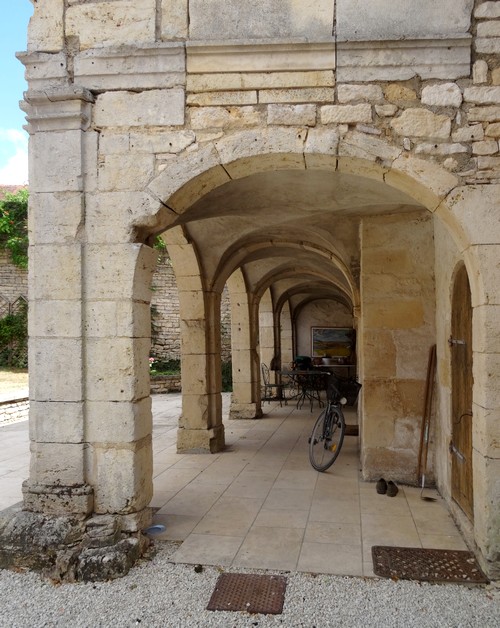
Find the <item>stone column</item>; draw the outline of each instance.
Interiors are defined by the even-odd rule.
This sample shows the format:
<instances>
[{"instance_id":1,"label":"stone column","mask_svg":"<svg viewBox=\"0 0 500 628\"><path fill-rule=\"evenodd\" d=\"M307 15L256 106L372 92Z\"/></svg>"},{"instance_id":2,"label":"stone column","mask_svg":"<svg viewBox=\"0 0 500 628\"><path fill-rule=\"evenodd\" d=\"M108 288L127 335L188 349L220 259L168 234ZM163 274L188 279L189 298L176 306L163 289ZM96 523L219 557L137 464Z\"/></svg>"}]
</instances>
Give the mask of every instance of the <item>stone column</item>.
<instances>
[{"instance_id":1,"label":"stone column","mask_svg":"<svg viewBox=\"0 0 500 628\"><path fill-rule=\"evenodd\" d=\"M500 315L500 277L498 263L500 256L500 244L474 246L472 254L476 259L480 268L483 287L476 296L480 303L473 303L473 417L472 421L474 518L474 536L481 553L480 557L485 571L491 579L498 578L500 574L500 539L498 533L500 517L500 338L498 332L498 323Z\"/></svg>"},{"instance_id":2,"label":"stone column","mask_svg":"<svg viewBox=\"0 0 500 628\"><path fill-rule=\"evenodd\" d=\"M255 350L255 339L252 333L251 318L250 296L247 292L242 272L238 268L227 281L230 295L231 313L231 349L232 355L233 389L230 412L231 418L237 419L257 418L262 416L260 395L256 395L257 387L255 377L252 355L252 349Z\"/></svg>"},{"instance_id":3,"label":"stone column","mask_svg":"<svg viewBox=\"0 0 500 628\"><path fill-rule=\"evenodd\" d=\"M416 481L417 456L420 434L422 405L429 348L435 343L434 251L432 219L430 215L417 213L412 215L374 217L363 219L361 230L361 295L362 303L359 336L362 359L360 366L363 386L362 405L362 450L361 455L364 478L371 479L389 475L396 480L412 483Z\"/></svg>"},{"instance_id":4,"label":"stone column","mask_svg":"<svg viewBox=\"0 0 500 628\"><path fill-rule=\"evenodd\" d=\"M221 390L222 386L220 344L220 310L221 294L206 290L194 246L186 241L180 228L174 228L164 234L175 273L178 288L181 335L181 357L182 413L179 423L177 446L178 452L207 452L214 453L224 448L224 427L222 421L222 405Z\"/></svg>"},{"instance_id":5,"label":"stone column","mask_svg":"<svg viewBox=\"0 0 500 628\"><path fill-rule=\"evenodd\" d=\"M30 476L24 485L24 508L29 511L50 514L88 515L93 509L93 491L86 478L85 443L84 333L82 328L83 256L84 191L87 149L95 143L95 134L89 130L90 110L93 97L86 89L62 88L48 92L27 92L24 107L29 125L30 139L30 200L29 223L30 240L29 283L29 307L30 333L29 356L31 388L30 393L30 427L31 451Z\"/></svg>"},{"instance_id":6,"label":"stone column","mask_svg":"<svg viewBox=\"0 0 500 628\"><path fill-rule=\"evenodd\" d=\"M113 244L94 242L85 248L85 304L84 319L86 342L84 365L87 402L85 428L87 475L94 490L94 512L100 514L113 513L127 516L128 525L142 526L147 514L144 510L152 499L152 425L149 366L148 360L150 344L150 316L151 282L157 256L154 250L144 245L131 243ZM104 198L102 210L110 199ZM102 239L110 234L103 230Z\"/></svg>"},{"instance_id":7,"label":"stone column","mask_svg":"<svg viewBox=\"0 0 500 628\"><path fill-rule=\"evenodd\" d=\"M286 302L283 307L280 314L281 340L281 366L283 370L293 361L293 333L289 302Z\"/></svg>"},{"instance_id":8,"label":"stone column","mask_svg":"<svg viewBox=\"0 0 500 628\"><path fill-rule=\"evenodd\" d=\"M259 307L259 325L260 353L261 361L269 367L274 356L275 349L274 332L274 317L272 299L270 291L268 289L262 296Z\"/></svg>"}]
</instances>

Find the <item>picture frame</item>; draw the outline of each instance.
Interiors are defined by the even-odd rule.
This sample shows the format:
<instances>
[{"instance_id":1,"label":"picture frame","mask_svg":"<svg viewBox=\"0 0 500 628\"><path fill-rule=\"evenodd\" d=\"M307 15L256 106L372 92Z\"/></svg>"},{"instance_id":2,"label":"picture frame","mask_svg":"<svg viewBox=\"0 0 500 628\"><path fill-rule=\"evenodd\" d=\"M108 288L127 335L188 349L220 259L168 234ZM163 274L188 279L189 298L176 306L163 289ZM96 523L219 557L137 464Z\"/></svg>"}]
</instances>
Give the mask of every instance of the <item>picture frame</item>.
<instances>
[{"instance_id":1,"label":"picture frame","mask_svg":"<svg viewBox=\"0 0 500 628\"><path fill-rule=\"evenodd\" d=\"M340 358L350 360L354 352L355 346L355 329L346 327L311 327L311 353L312 357L319 357Z\"/></svg>"}]
</instances>

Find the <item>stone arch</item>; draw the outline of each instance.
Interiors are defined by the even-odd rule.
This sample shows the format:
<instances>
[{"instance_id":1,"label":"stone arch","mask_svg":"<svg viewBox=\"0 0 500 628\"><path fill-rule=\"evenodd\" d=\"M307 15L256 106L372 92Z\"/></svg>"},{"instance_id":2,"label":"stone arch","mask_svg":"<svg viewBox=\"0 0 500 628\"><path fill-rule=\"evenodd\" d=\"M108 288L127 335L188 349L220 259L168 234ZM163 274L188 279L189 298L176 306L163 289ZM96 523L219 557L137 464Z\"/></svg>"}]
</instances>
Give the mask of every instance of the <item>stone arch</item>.
<instances>
[{"instance_id":1,"label":"stone arch","mask_svg":"<svg viewBox=\"0 0 500 628\"><path fill-rule=\"evenodd\" d=\"M302 129L275 127L235 132L216 141L207 142L197 151L184 152L149 182L145 192L151 197L145 204L149 212L134 220L134 227L143 239L185 222L184 214L198 200L211 191L229 182L244 178L256 173L277 171L286 169L299 170L317 169L353 175L383 183L407 195L424 207L444 223L460 249L465 252L471 242L471 224L452 208L460 204L463 194L471 195L470 188L458 187L458 179L441 166L409 155L386 139L372 139L368 147L353 146L352 139L339 138L337 131L330 129ZM471 275L471 288L475 295L483 291L477 283L482 278L478 268ZM155 201L157 220L153 220L150 211L154 211ZM470 255L467 263L469 267L475 263Z\"/></svg>"},{"instance_id":2,"label":"stone arch","mask_svg":"<svg viewBox=\"0 0 500 628\"><path fill-rule=\"evenodd\" d=\"M484 365L494 360L487 355L487 343L491 341L491 332L498 317L500 293L496 279L500 236L498 217L498 186L460 186L457 178L438 164L412 156L386 139L378 138L366 142L366 135L358 138L356 133L350 133L348 139L340 138L335 130L276 128L234 132L214 142L208 142L197 150L182 154L150 182L146 190L150 197L150 206L160 208L157 221L151 220L151 215L145 217L143 233L152 235L175 225L182 225L204 217L201 213L190 214L189 209L206 195L226 184L247 179L261 173L287 171L319 171L344 174L401 192L432 215L434 225L440 224L456 246L457 254L466 265L470 280L474 313L474 345L482 348ZM482 467L485 480L484 495L493 495L495 491L493 475L488 472L486 461L494 428L489 415L499 400L490 393L489 379L484 368L481 376L475 379L474 401L482 413L481 455L476 462ZM475 521L475 536L489 538L486 531L496 513L490 511ZM230 253L218 271L223 277L239 259L237 253L232 258ZM488 560L494 560L492 545L484 550ZM239 257L245 259L247 251Z\"/></svg>"}]
</instances>

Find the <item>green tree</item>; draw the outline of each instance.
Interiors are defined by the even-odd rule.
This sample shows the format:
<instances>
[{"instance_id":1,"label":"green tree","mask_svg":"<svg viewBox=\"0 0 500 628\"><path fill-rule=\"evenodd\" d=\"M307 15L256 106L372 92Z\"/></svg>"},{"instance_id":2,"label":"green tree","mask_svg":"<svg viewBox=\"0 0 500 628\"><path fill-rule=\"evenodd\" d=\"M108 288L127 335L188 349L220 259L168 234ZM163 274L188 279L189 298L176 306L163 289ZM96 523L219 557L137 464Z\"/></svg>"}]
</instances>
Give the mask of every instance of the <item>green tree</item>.
<instances>
[{"instance_id":1,"label":"green tree","mask_svg":"<svg viewBox=\"0 0 500 628\"><path fill-rule=\"evenodd\" d=\"M19 267L26 269L28 265L28 236L27 227L28 199L29 195L28 190L23 189L14 194L7 193L4 199L0 201L0 246L10 251L13 263Z\"/></svg>"}]
</instances>

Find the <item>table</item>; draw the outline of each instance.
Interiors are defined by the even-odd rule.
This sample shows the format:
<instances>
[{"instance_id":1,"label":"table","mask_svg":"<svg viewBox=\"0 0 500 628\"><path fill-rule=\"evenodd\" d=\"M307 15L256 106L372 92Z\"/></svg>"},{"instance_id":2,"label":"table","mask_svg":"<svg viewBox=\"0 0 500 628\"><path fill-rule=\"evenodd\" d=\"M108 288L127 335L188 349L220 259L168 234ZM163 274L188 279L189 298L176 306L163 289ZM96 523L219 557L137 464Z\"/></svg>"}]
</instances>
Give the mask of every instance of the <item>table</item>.
<instances>
[{"instance_id":1,"label":"table","mask_svg":"<svg viewBox=\"0 0 500 628\"><path fill-rule=\"evenodd\" d=\"M298 410L303 406L305 399L309 400L312 413L314 400L317 400L320 408L324 405L321 399L321 391L325 389L325 376L327 377L331 374L327 371L322 371L318 369L312 370L289 370L277 371L282 383L282 377L288 377L294 383L297 388L297 393L290 398L296 400L296 406Z\"/></svg>"}]
</instances>

